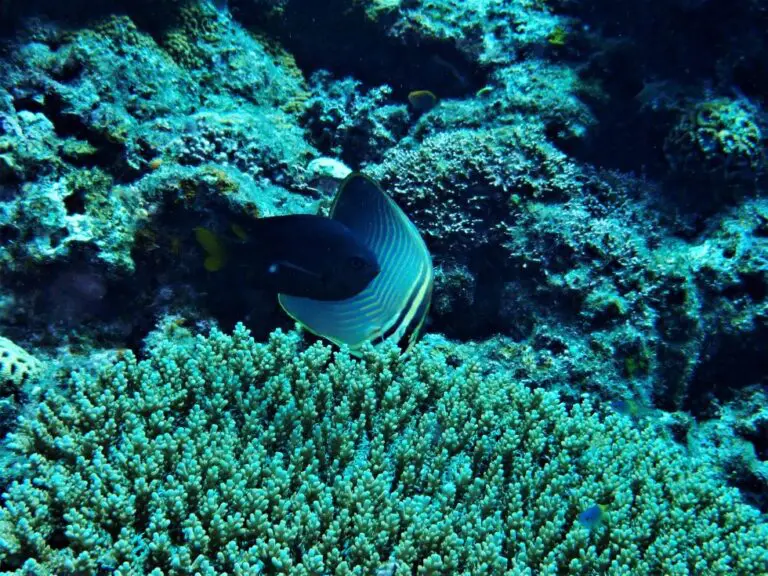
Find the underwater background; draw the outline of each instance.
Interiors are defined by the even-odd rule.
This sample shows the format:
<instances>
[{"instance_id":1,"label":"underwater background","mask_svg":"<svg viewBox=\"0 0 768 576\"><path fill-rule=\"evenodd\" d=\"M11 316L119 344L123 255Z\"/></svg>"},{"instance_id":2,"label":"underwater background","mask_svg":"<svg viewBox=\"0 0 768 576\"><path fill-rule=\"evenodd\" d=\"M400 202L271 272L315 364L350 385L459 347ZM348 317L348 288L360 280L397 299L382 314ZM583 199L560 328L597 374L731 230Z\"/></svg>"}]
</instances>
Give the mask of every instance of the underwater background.
<instances>
[{"instance_id":1,"label":"underwater background","mask_svg":"<svg viewBox=\"0 0 768 576\"><path fill-rule=\"evenodd\" d=\"M0 0L0 575L399 575L762 575L768 571L768 203L765 195L768 75L768 6L759 0L362 0L100 1ZM431 254L435 284L420 339L405 356L390 338L351 350L309 333L284 312L273 291L228 272L250 268L249 256L232 256L222 238L249 222L289 214L332 214L335 195L351 170L379 184L416 227ZM299 255L314 242L301 230L280 242Z\"/></svg>"}]
</instances>

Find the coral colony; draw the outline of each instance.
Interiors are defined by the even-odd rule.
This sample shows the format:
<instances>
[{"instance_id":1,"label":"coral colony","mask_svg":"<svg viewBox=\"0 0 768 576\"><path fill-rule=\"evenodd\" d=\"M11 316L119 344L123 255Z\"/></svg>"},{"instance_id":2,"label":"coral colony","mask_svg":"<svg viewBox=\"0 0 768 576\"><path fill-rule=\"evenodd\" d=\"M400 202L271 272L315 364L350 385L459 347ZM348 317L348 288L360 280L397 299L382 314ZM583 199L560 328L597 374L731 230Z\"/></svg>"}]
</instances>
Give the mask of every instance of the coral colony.
<instances>
[{"instance_id":1,"label":"coral colony","mask_svg":"<svg viewBox=\"0 0 768 576\"><path fill-rule=\"evenodd\" d=\"M29 2L0 1L0 574L11 576L589 576L756 576L768 574L768 212L766 173L768 14L759 0L538 1L528 0L200 0Z\"/></svg>"}]
</instances>

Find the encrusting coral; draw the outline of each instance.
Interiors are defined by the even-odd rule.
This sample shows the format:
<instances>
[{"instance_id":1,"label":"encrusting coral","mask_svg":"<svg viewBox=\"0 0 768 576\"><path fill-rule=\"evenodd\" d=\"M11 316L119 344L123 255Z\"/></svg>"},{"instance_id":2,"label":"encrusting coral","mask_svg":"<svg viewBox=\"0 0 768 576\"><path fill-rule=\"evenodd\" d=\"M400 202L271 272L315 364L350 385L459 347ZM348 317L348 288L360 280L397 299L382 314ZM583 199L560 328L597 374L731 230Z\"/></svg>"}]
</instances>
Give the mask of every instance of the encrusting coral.
<instances>
[{"instance_id":1,"label":"encrusting coral","mask_svg":"<svg viewBox=\"0 0 768 576\"><path fill-rule=\"evenodd\" d=\"M8 386L14 387L18 389L28 379L34 376L39 370L39 363L34 357L7 338L0 336L0 387L4 388Z\"/></svg>"},{"instance_id":2,"label":"encrusting coral","mask_svg":"<svg viewBox=\"0 0 768 576\"><path fill-rule=\"evenodd\" d=\"M256 344L241 325L229 336L214 330L209 337L157 338L147 359L139 362L131 353L96 377L76 374L59 392L52 389L21 423L12 442L21 459L0 511L0 570L7 574L94 574L107 569L116 574L216 574L369 575L396 565L398 574L760 574L768 570L767 530L756 511L740 502L736 490L722 487L707 470L629 419L616 414L602 415L587 401L567 408L552 391L528 388L503 373L485 374L477 362L448 363L444 345L430 338L405 360L392 348L366 352L360 361L319 343L305 348L298 333L274 333L266 344ZM608 520L590 530L577 521L580 513L598 503L606 507Z\"/></svg>"},{"instance_id":3,"label":"encrusting coral","mask_svg":"<svg viewBox=\"0 0 768 576\"><path fill-rule=\"evenodd\" d=\"M753 179L764 169L765 163L762 134L759 126L758 115L748 101L720 98L698 102L689 107L669 134L664 144L664 150L668 161L674 171L705 178L715 178L724 182Z\"/></svg>"}]
</instances>

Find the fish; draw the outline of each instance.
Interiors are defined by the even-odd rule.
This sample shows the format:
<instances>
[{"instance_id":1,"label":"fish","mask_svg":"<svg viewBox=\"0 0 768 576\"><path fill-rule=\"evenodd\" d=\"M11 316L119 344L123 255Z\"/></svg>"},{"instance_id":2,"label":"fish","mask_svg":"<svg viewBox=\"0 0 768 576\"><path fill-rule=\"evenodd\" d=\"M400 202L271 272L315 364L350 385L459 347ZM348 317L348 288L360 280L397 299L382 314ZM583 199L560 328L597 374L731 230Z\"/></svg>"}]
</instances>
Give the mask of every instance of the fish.
<instances>
[{"instance_id":1,"label":"fish","mask_svg":"<svg viewBox=\"0 0 768 576\"><path fill-rule=\"evenodd\" d=\"M245 262L252 272L251 277L256 282L280 295L295 297L310 298L316 301L339 301L349 299L364 290L379 273L380 268L376 255L350 228L340 221L318 215L302 214L288 215L260 218L245 226L239 224L235 230L238 237L247 239L236 244L235 261Z\"/></svg>"},{"instance_id":2,"label":"fish","mask_svg":"<svg viewBox=\"0 0 768 576\"><path fill-rule=\"evenodd\" d=\"M489 95L493 92L493 88L490 86L485 86L481 88L475 93L476 97L485 97Z\"/></svg>"},{"instance_id":3,"label":"fish","mask_svg":"<svg viewBox=\"0 0 768 576\"><path fill-rule=\"evenodd\" d=\"M248 236L243 227L233 222L230 227L234 235L240 240L244 242L248 240Z\"/></svg>"},{"instance_id":4,"label":"fish","mask_svg":"<svg viewBox=\"0 0 768 576\"><path fill-rule=\"evenodd\" d=\"M649 412L648 408L636 400L630 399L621 399L610 402L610 407L619 414L630 417L632 420L637 419L645 415Z\"/></svg>"},{"instance_id":5,"label":"fish","mask_svg":"<svg viewBox=\"0 0 768 576\"><path fill-rule=\"evenodd\" d=\"M434 55L430 58L430 62L437 68L439 68L446 72L457 82L460 87L465 88L469 85L469 82L465 76L465 75L460 72L457 66L438 55Z\"/></svg>"},{"instance_id":6,"label":"fish","mask_svg":"<svg viewBox=\"0 0 768 576\"><path fill-rule=\"evenodd\" d=\"M375 573L375 576L395 576L397 569L397 562L394 560L392 560L378 567Z\"/></svg>"},{"instance_id":7,"label":"fish","mask_svg":"<svg viewBox=\"0 0 768 576\"><path fill-rule=\"evenodd\" d=\"M344 179L340 185L329 214L330 219L347 227L374 254L380 268L379 272L365 288L353 297L339 301L327 301L282 293L277 295L280 305L289 316L309 331L340 346L346 345L353 355L359 355L363 347L369 343L375 347L391 341L396 343L405 354L418 339L430 306L434 280L432 260L424 240L416 227L376 181L358 172L353 172Z\"/></svg>"},{"instance_id":8,"label":"fish","mask_svg":"<svg viewBox=\"0 0 768 576\"><path fill-rule=\"evenodd\" d=\"M589 530L591 530L599 526L605 519L607 511L607 507L600 504L594 504L579 514L577 519L580 524Z\"/></svg>"},{"instance_id":9,"label":"fish","mask_svg":"<svg viewBox=\"0 0 768 576\"><path fill-rule=\"evenodd\" d=\"M432 92L428 90L417 90L409 92L408 99L413 109L419 112L426 112L432 109L436 105L438 100L436 95Z\"/></svg>"},{"instance_id":10,"label":"fish","mask_svg":"<svg viewBox=\"0 0 768 576\"><path fill-rule=\"evenodd\" d=\"M227 251L218 236L208 228L201 227L194 228L195 237L198 243L203 249L205 253L204 268L209 272L215 272L221 270L225 264L227 259Z\"/></svg>"},{"instance_id":11,"label":"fish","mask_svg":"<svg viewBox=\"0 0 768 576\"><path fill-rule=\"evenodd\" d=\"M230 262L239 263L237 273L228 275L227 281L284 294L313 298L319 300L342 300L358 294L380 271L375 255L343 224L321 216L299 214L260 218L246 224L234 223L230 225L231 237L218 234L205 227L194 228L195 237L204 253L204 268L209 272L220 272Z\"/></svg>"}]
</instances>

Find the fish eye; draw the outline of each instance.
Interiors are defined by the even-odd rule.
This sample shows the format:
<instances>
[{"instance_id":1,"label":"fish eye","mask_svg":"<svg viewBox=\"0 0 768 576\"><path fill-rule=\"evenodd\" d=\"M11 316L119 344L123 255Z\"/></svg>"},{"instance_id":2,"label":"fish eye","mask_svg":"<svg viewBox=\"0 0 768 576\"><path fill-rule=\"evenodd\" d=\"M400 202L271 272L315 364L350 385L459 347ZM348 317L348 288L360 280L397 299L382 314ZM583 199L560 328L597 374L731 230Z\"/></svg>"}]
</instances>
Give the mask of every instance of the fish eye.
<instances>
[{"instance_id":1,"label":"fish eye","mask_svg":"<svg viewBox=\"0 0 768 576\"><path fill-rule=\"evenodd\" d=\"M354 270L362 270L365 266L365 261L360 257L356 256L352 256L349 260L350 267Z\"/></svg>"}]
</instances>

